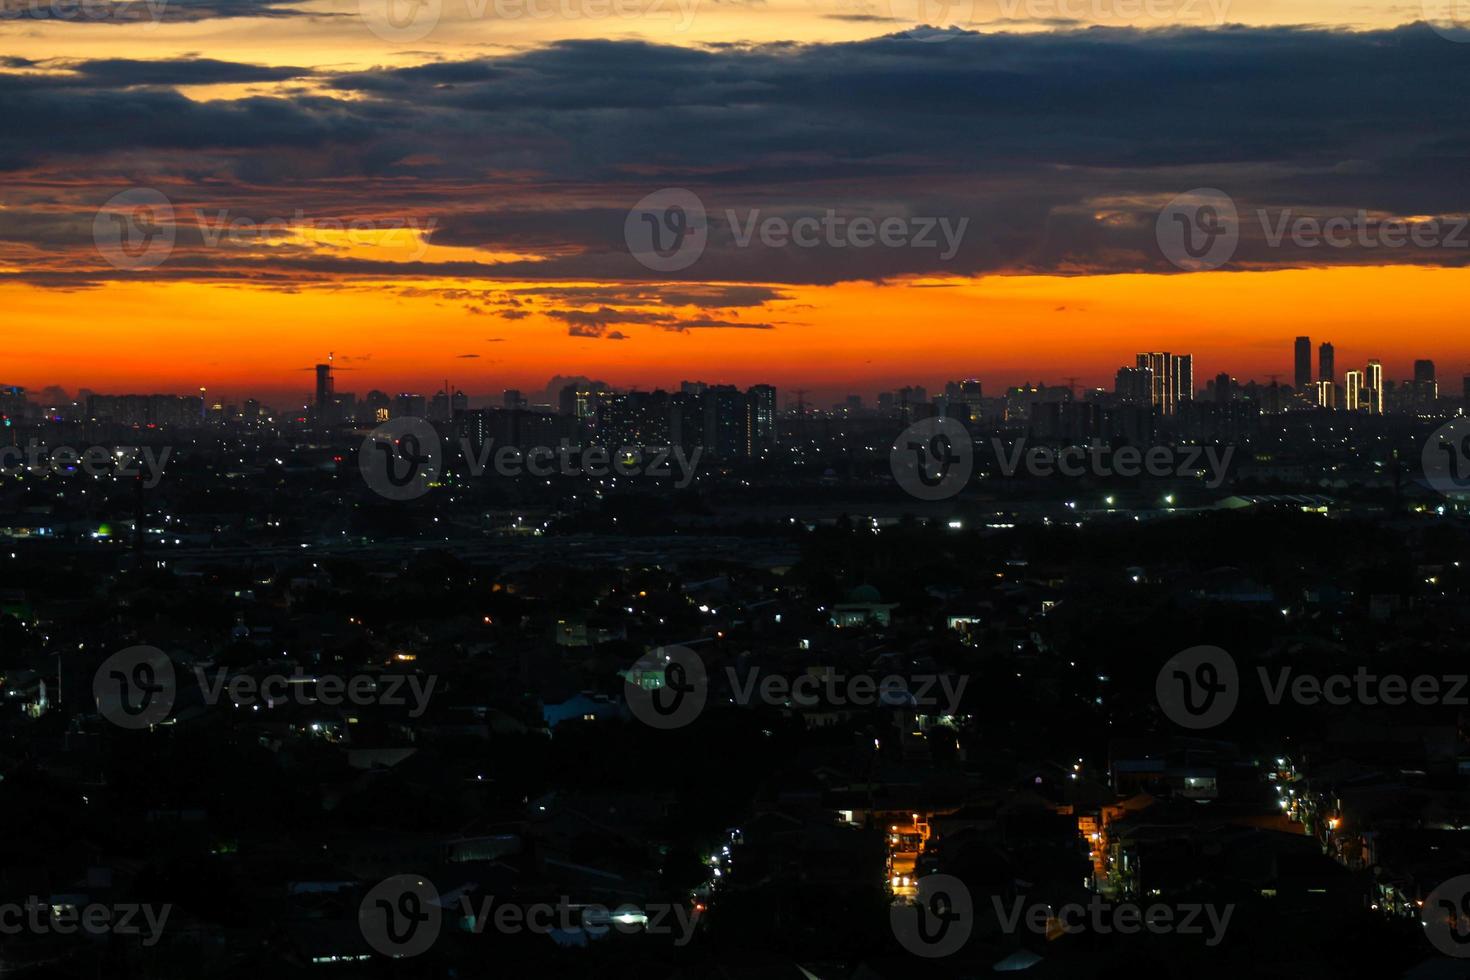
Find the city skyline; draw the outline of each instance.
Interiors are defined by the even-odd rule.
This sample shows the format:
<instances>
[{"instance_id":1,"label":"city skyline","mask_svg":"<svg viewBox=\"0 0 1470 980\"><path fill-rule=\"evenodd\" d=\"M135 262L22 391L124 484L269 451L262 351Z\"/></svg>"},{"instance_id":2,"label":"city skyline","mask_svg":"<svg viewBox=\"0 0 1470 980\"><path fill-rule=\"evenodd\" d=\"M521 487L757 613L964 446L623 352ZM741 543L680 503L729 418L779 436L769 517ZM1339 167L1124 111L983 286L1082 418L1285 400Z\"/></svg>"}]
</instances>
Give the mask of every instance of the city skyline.
<instances>
[{"instance_id":1,"label":"city skyline","mask_svg":"<svg viewBox=\"0 0 1470 980\"><path fill-rule=\"evenodd\" d=\"M642 383L626 383L600 373L578 374L560 371L540 383L498 384L494 378L467 381L465 377L442 377L426 384L404 383L403 378L342 365L333 352L331 361L295 369L315 376L299 388L191 386L187 383L157 388L106 388L84 383L75 386L18 384L34 399L60 388L72 402L84 393L100 395L184 395L203 391L208 404L257 400L283 410L320 403L324 392L342 391L361 397L374 390L394 397L403 393L431 397L442 391L465 394L474 407L500 407L503 395L525 393L525 402L556 407L557 392L573 378L586 377L620 391L672 391L685 383L732 384L738 387L773 384L772 374L733 375L726 371L705 376L672 375ZM1278 383L1299 392L1311 390L1331 365L1339 392L1349 383L1348 373L1362 374L1369 364L1380 364L1384 381L1391 385L1421 380L1425 364L1436 373L1442 394L1461 391L1458 381L1470 375L1470 361L1464 370L1447 369L1442 361L1418 351L1396 359L1372 356L1356 359L1341 356L1342 345L1312 339L1308 387L1296 387L1301 340L1310 339L1299 335L1276 369L1256 375L1236 373L1225 366L1200 368L1198 356L1177 350L1174 355L1190 358L1191 393L1195 396L1210 389L1219 375L1229 375L1237 385ZM1032 376L1002 375L998 369L897 378L889 387L861 387L816 383L774 384L782 395L781 408L800 400L818 410L856 396L874 404L881 395L917 385L938 395L946 384L961 380L979 380L990 397L1017 386L1039 385L1049 389L1070 388L1076 396L1088 391L1115 391L1121 383L1118 372L1135 366L1143 370L1145 357L1160 357L1141 353L1121 358L1112 370L1093 375ZM0 383L9 384L14 380L0 377ZM1326 365L1320 360L1326 347ZM331 368L325 379L321 369ZM1401 361L1406 369L1394 369Z\"/></svg>"}]
</instances>

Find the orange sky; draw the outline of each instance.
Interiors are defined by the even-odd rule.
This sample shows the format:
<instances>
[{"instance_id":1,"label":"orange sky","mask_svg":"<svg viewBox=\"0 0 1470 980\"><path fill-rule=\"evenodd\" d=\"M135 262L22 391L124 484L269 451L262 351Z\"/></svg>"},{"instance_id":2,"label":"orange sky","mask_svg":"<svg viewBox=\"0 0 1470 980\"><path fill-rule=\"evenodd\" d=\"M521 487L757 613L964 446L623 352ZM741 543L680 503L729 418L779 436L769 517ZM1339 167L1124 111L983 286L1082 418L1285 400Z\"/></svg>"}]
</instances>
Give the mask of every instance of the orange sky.
<instances>
[{"instance_id":1,"label":"orange sky","mask_svg":"<svg viewBox=\"0 0 1470 980\"><path fill-rule=\"evenodd\" d=\"M772 330L706 329L677 332L631 325L622 341L568 336L566 326L539 314L511 322L429 296L401 297L391 283L281 292L248 286L137 283L68 291L0 285L9 326L3 382L37 388L51 384L105 391L185 391L202 386L235 398L251 393L304 396L312 384L307 368L331 350L338 354L340 390L435 390L445 377L477 398L509 386L538 392L553 374L585 374L617 384L667 387L685 378L808 388L829 397L977 375L996 393L1002 385L1038 380L1111 386L1112 372L1140 349L1192 351L1198 385L1225 369L1243 380L1275 372L1290 380L1292 339L1300 333L1336 344L1338 373L1378 356L1392 379L1410 375L1413 357L1432 356L1447 390L1470 368L1470 342L1461 326L1470 270L1377 267L1257 272L1072 277L1006 276L886 285L779 286L784 298L758 312Z\"/></svg>"}]
</instances>

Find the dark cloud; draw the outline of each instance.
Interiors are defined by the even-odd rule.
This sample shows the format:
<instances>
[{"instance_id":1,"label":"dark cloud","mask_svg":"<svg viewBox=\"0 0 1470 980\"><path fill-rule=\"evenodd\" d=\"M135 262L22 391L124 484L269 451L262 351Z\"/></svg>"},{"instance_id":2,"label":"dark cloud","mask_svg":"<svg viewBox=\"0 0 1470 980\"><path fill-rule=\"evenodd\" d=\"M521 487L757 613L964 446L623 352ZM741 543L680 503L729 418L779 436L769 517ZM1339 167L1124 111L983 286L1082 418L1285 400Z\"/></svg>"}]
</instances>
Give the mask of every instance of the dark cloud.
<instances>
[{"instance_id":1,"label":"dark cloud","mask_svg":"<svg viewBox=\"0 0 1470 980\"><path fill-rule=\"evenodd\" d=\"M186 236L167 264L128 277L233 279L276 285L387 276L546 283L519 300L500 289L443 298L507 318L528 315L518 302L551 303L568 328L608 332L614 324L672 329L752 327L731 313L780 300L780 285L937 274L1175 272L1155 243L1155 220L1165 201L1194 187L1218 187L1233 197L1244 224L1233 268L1362 263L1465 264L1467 248L1410 245L1397 250L1271 246L1265 230L1283 215L1455 216L1470 193L1470 50L1420 25L1366 32L1244 27L965 35L934 45L894 36L853 43L676 48L631 41L570 41L493 58L313 76L342 97L300 94L197 103L170 87L212 81L267 82L302 76L306 69L241 65L206 60L81 62L47 74L0 74L0 170L8 171L0 227L10 265L40 284L77 285L118 276L90 251L91 210L126 181L156 187L178 202L242 214L289 214L299 207L346 217L432 219L431 244L472 250L484 258L399 262L278 244L226 252ZM658 272L635 261L623 236L630 206L666 186L693 190L708 213L702 254L684 269ZM821 240L811 247L762 243L762 223L820 222L830 215L844 225L898 221L905 245ZM52 178L57 172L109 182L96 201ZM933 224L965 228L948 246ZM681 306L707 311L705 317L678 316Z\"/></svg>"},{"instance_id":2,"label":"dark cloud","mask_svg":"<svg viewBox=\"0 0 1470 980\"><path fill-rule=\"evenodd\" d=\"M93 24L191 23L206 20L244 17L259 18L277 18L299 16L335 16L295 9L303 0L0 0L0 21L42 21Z\"/></svg>"},{"instance_id":3,"label":"dark cloud","mask_svg":"<svg viewBox=\"0 0 1470 980\"><path fill-rule=\"evenodd\" d=\"M211 59L188 59L161 61L149 61L126 59L88 60L69 67L78 75L80 84L113 88L123 88L135 86L168 86L281 81L311 75L311 69L284 66L274 67L227 62Z\"/></svg>"}]
</instances>

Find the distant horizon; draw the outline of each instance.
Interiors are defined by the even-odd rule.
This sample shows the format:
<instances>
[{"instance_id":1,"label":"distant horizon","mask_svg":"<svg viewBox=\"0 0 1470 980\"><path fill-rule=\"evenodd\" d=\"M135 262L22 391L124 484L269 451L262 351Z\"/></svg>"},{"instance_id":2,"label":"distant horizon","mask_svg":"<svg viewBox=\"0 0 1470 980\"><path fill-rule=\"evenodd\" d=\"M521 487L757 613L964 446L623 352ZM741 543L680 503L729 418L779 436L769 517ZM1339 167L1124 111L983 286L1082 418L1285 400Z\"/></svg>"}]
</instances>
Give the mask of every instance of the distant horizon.
<instances>
[{"instance_id":1,"label":"distant horizon","mask_svg":"<svg viewBox=\"0 0 1470 980\"><path fill-rule=\"evenodd\" d=\"M1009 388L1031 385L1065 389L1075 379L1074 391L1114 390L1114 374L1065 375L1019 374L1002 379L993 371L945 375L939 380L900 378L887 385L873 386L871 382L847 386L816 382L781 384L766 376L683 375L665 380L621 380L606 374L556 374L546 380L498 383L485 379L465 385L449 377L451 391L464 393L474 407L498 407L505 391L519 390L531 404L550 403L554 409L559 381L580 376L603 382L616 391L678 391L684 381L712 385L733 384L742 390L761 383L776 387L780 406L796 401L798 392L804 392L806 404L823 411L853 395L861 396L865 405L875 406L878 395L914 386L924 387L931 398L943 394L947 382L980 379L984 398L1002 397ZM1425 354L1352 360L1344 359L1341 345L1335 345L1336 383L1342 385L1346 371L1361 370L1368 360L1377 359L1383 364L1385 381L1396 383L1412 379L1414 360L1433 360L1442 395L1459 396L1463 377L1470 377L1470 362L1450 370L1441 359ZM82 383L29 385L0 376L0 385L15 385L24 389L27 399L36 403L44 392L60 388L68 401L78 400L82 391L104 396L145 395L198 396L200 385L187 383L110 387ZM307 406L314 400L314 388L309 384L300 388L276 386L245 387L204 385L209 403L236 404L252 398L276 408ZM443 389L443 379L431 385L388 381L383 374L363 372L365 383L354 385L355 369L333 368L337 391L361 397L376 389L392 397L407 393L431 398ZM1202 369L1196 355L1194 368L1195 392L1205 391L1220 373L1229 373L1239 385L1269 385L1273 378L1284 387L1295 387L1289 350L1278 370L1251 374ZM1312 374L1317 373L1317 339L1313 339ZM1187 348L1170 351L1188 355ZM1120 362L1118 368L1132 364Z\"/></svg>"}]
</instances>

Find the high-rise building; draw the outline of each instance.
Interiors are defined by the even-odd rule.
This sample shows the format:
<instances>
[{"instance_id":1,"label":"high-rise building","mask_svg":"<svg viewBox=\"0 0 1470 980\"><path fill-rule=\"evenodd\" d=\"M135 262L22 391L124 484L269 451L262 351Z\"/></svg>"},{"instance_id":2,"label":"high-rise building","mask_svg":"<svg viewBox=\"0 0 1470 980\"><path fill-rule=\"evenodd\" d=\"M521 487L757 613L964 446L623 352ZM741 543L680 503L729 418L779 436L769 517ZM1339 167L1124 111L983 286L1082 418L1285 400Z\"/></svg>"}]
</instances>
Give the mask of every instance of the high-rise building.
<instances>
[{"instance_id":1,"label":"high-rise building","mask_svg":"<svg viewBox=\"0 0 1470 980\"><path fill-rule=\"evenodd\" d=\"M1350 370L1345 374L1345 409L1349 411L1358 411L1365 407L1364 400L1364 375L1362 371Z\"/></svg>"},{"instance_id":2,"label":"high-rise building","mask_svg":"<svg viewBox=\"0 0 1470 980\"><path fill-rule=\"evenodd\" d=\"M1311 344L1309 336L1299 336L1295 338L1294 359L1294 386L1299 393L1306 392L1311 381Z\"/></svg>"},{"instance_id":3,"label":"high-rise building","mask_svg":"<svg viewBox=\"0 0 1470 980\"><path fill-rule=\"evenodd\" d=\"M1169 415L1176 414L1180 401L1193 400L1194 384L1192 355L1174 355L1168 352L1139 353L1136 357L1136 368L1150 371L1150 391L1148 403Z\"/></svg>"},{"instance_id":4,"label":"high-rise building","mask_svg":"<svg viewBox=\"0 0 1470 980\"><path fill-rule=\"evenodd\" d=\"M315 365L316 384L314 404L318 410L325 410L331 403L333 391L333 382L332 367L330 363Z\"/></svg>"},{"instance_id":5,"label":"high-rise building","mask_svg":"<svg viewBox=\"0 0 1470 980\"><path fill-rule=\"evenodd\" d=\"M1436 381L1436 371L1433 359L1417 359L1414 363L1414 381L1417 383Z\"/></svg>"},{"instance_id":6,"label":"high-rise building","mask_svg":"<svg viewBox=\"0 0 1470 980\"><path fill-rule=\"evenodd\" d=\"M1118 369L1115 378L1115 395L1120 403L1136 405L1152 405L1151 393L1153 372L1147 367L1125 367Z\"/></svg>"},{"instance_id":7,"label":"high-rise building","mask_svg":"<svg viewBox=\"0 0 1470 980\"><path fill-rule=\"evenodd\" d=\"M768 455L776 446L776 419L777 391L772 385L754 385L747 391L748 409L747 421L748 427L747 454L753 457L762 457Z\"/></svg>"},{"instance_id":8,"label":"high-rise building","mask_svg":"<svg viewBox=\"0 0 1470 980\"><path fill-rule=\"evenodd\" d=\"M703 397L705 413L704 424L704 446L717 459L734 459L744 455L747 444L748 425L747 421L748 403L745 394L733 385L712 385L707 388Z\"/></svg>"},{"instance_id":9,"label":"high-rise building","mask_svg":"<svg viewBox=\"0 0 1470 980\"><path fill-rule=\"evenodd\" d=\"M1318 380L1335 381L1335 350L1333 344L1329 342L1323 342L1319 348L1319 361Z\"/></svg>"},{"instance_id":10,"label":"high-rise building","mask_svg":"<svg viewBox=\"0 0 1470 980\"><path fill-rule=\"evenodd\" d=\"M1226 404L1233 400L1235 385L1235 381L1230 374L1223 372L1216 376L1214 383L1214 399L1217 404Z\"/></svg>"},{"instance_id":11,"label":"high-rise building","mask_svg":"<svg viewBox=\"0 0 1470 980\"><path fill-rule=\"evenodd\" d=\"M1367 389L1368 410L1372 414L1382 415L1384 411L1384 382L1383 369L1380 361L1373 359L1368 362L1364 377L1364 385Z\"/></svg>"},{"instance_id":12,"label":"high-rise building","mask_svg":"<svg viewBox=\"0 0 1470 980\"><path fill-rule=\"evenodd\" d=\"M947 382L945 394L948 413L951 417L978 420L982 415L983 394L981 382L977 379L968 379L960 381Z\"/></svg>"},{"instance_id":13,"label":"high-rise building","mask_svg":"<svg viewBox=\"0 0 1470 980\"><path fill-rule=\"evenodd\" d=\"M1462 398L1465 404L1465 410L1470 413L1470 374L1462 376Z\"/></svg>"},{"instance_id":14,"label":"high-rise building","mask_svg":"<svg viewBox=\"0 0 1470 980\"><path fill-rule=\"evenodd\" d=\"M1193 359L1192 355L1188 354L1174 357L1176 405L1186 402L1193 402L1195 393L1194 384Z\"/></svg>"},{"instance_id":15,"label":"high-rise building","mask_svg":"<svg viewBox=\"0 0 1470 980\"><path fill-rule=\"evenodd\" d=\"M516 410L528 408L528 401L521 390L517 389L505 389L503 392L503 408L510 410Z\"/></svg>"},{"instance_id":16,"label":"high-rise building","mask_svg":"<svg viewBox=\"0 0 1470 980\"><path fill-rule=\"evenodd\" d=\"M1321 407L1330 409L1335 408L1336 385L1333 381L1324 379L1312 382L1315 403Z\"/></svg>"}]
</instances>

